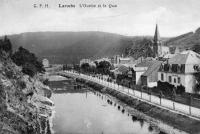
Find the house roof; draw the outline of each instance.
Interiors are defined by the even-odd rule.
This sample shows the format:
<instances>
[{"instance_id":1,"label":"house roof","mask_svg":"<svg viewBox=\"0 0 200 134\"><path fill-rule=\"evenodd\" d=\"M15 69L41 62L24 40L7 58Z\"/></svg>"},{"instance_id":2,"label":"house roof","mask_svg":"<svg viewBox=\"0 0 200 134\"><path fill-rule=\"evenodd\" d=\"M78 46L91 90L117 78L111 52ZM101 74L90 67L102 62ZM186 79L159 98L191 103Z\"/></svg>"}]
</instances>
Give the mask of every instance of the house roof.
<instances>
[{"instance_id":1,"label":"house roof","mask_svg":"<svg viewBox=\"0 0 200 134\"><path fill-rule=\"evenodd\" d=\"M152 64L153 60L149 60L151 61L144 61L140 63L137 64L136 67L148 67Z\"/></svg>"},{"instance_id":2,"label":"house roof","mask_svg":"<svg viewBox=\"0 0 200 134\"><path fill-rule=\"evenodd\" d=\"M183 51L182 53L176 55L170 59L168 61L169 64L200 64L200 55L194 52L195 51L188 50L187 51Z\"/></svg>"},{"instance_id":3,"label":"house roof","mask_svg":"<svg viewBox=\"0 0 200 134\"><path fill-rule=\"evenodd\" d=\"M118 67L118 71L123 73L127 73L129 70L129 68L123 65L122 65Z\"/></svg>"},{"instance_id":4,"label":"house roof","mask_svg":"<svg viewBox=\"0 0 200 134\"><path fill-rule=\"evenodd\" d=\"M155 60L150 63L146 72L144 72L143 76L149 76L153 73L157 72L159 70L160 66L163 61L159 61Z\"/></svg>"},{"instance_id":5,"label":"house roof","mask_svg":"<svg viewBox=\"0 0 200 134\"><path fill-rule=\"evenodd\" d=\"M123 61L124 60L128 61L131 60L131 59L127 57L128 58L121 58L119 59Z\"/></svg>"},{"instance_id":6,"label":"house roof","mask_svg":"<svg viewBox=\"0 0 200 134\"><path fill-rule=\"evenodd\" d=\"M163 58L168 59L170 59L176 55L177 54L166 54L166 56L165 54Z\"/></svg>"}]
</instances>

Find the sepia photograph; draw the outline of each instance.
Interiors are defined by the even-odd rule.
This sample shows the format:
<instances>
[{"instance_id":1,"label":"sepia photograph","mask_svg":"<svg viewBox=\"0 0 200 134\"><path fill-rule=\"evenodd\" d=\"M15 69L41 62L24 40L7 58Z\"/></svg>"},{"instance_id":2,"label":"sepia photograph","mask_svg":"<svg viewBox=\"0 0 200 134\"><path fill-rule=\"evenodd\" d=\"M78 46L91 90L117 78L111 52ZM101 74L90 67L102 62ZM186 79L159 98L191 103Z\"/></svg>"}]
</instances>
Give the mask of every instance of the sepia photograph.
<instances>
[{"instance_id":1,"label":"sepia photograph","mask_svg":"<svg viewBox=\"0 0 200 134\"><path fill-rule=\"evenodd\" d=\"M0 134L200 134L200 0L195 0L0 0Z\"/></svg>"}]
</instances>

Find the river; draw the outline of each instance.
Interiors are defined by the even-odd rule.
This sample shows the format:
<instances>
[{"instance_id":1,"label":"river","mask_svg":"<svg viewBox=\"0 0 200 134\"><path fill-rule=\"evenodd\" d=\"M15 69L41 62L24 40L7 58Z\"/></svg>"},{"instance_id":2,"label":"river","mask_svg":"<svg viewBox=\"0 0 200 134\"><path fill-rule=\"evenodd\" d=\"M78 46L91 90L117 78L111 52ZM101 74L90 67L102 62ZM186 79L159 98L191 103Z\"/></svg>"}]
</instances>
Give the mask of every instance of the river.
<instances>
[{"instance_id":1,"label":"river","mask_svg":"<svg viewBox=\"0 0 200 134\"><path fill-rule=\"evenodd\" d=\"M51 98L55 104L55 114L53 120L53 130L55 134L157 134L161 132L155 127L153 127L142 119L137 119L133 116L126 112L126 110L121 107L119 108L120 104L118 104L112 100L112 105L109 96L101 94L97 92L89 90L86 88L78 90L74 92L74 89L64 82L64 83L60 84L58 89L62 89L66 92L54 93Z\"/></svg>"}]
</instances>

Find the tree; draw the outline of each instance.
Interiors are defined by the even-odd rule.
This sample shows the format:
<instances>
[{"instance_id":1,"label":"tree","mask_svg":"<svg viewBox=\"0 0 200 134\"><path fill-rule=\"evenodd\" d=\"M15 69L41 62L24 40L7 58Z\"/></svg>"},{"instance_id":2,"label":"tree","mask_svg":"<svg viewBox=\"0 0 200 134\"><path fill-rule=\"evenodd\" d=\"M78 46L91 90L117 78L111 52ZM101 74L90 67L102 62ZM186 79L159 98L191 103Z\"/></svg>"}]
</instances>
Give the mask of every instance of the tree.
<instances>
[{"instance_id":1,"label":"tree","mask_svg":"<svg viewBox=\"0 0 200 134\"><path fill-rule=\"evenodd\" d=\"M161 91L166 95L173 95L173 93L174 85L171 84L167 82L158 81L157 84L157 88Z\"/></svg>"},{"instance_id":2,"label":"tree","mask_svg":"<svg viewBox=\"0 0 200 134\"><path fill-rule=\"evenodd\" d=\"M110 70L111 66L110 62L106 61L100 61L97 65L96 63L97 67L96 66L98 73L105 74L106 75L110 74Z\"/></svg>"},{"instance_id":3,"label":"tree","mask_svg":"<svg viewBox=\"0 0 200 134\"><path fill-rule=\"evenodd\" d=\"M42 63L39 61L38 60L36 56L34 56L36 55L30 52L26 49L22 47L20 47L19 46L18 51L17 51L11 56L13 57L11 57L14 63L19 66L22 66L22 72L24 72L26 74L30 75L32 77L37 73L44 73L45 71L45 70Z\"/></svg>"},{"instance_id":4,"label":"tree","mask_svg":"<svg viewBox=\"0 0 200 134\"><path fill-rule=\"evenodd\" d=\"M81 69L85 70L85 71L89 69L90 66L89 63L85 63L81 64Z\"/></svg>"},{"instance_id":5,"label":"tree","mask_svg":"<svg viewBox=\"0 0 200 134\"><path fill-rule=\"evenodd\" d=\"M12 46L11 42L7 37L6 35L3 40L0 40L0 50L3 51L5 51L10 57L12 54Z\"/></svg>"},{"instance_id":6,"label":"tree","mask_svg":"<svg viewBox=\"0 0 200 134\"><path fill-rule=\"evenodd\" d=\"M7 52L11 55L12 53L12 45L10 41L7 37L6 35L4 38L4 45L2 47L3 50Z\"/></svg>"},{"instance_id":7,"label":"tree","mask_svg":"<svg viewBox=\"0 0 200 134\"><path fill-rule=\"evenodd\" d=\"M181 85L177 86L177 88L176 93L179 94L183 94L185 91L185 87L182 85Z\"/></svg>"},{"instance_id":8,"label":"tree","mask_svg":"<svg viewBox=\"0 0 200 134\"><path fill-rule=\"evenodd\" d=\"M81 65L81 71L86 72L90 72L91 71L89 63L84 63L82 64Z\"/></svg>"}]
</instances>

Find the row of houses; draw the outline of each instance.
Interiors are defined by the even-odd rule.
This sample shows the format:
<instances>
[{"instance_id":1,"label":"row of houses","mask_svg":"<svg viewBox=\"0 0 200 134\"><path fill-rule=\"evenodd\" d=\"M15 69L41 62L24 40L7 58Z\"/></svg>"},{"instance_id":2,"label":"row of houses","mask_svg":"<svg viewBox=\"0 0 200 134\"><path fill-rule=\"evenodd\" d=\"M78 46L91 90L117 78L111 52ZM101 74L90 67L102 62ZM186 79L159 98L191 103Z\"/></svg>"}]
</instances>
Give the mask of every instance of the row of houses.
<instances>
[{"instance_id":1,"label":"row of houses","mask_svg":"<svg viewBox=\"0 0 200 134\"><path fill-rule=\"evenodd\" d=\"M132 84L145 86L150 87L158 86L157 85L157 81L167 82L175 86L176 87L181 85L185 87L186 92L193 93L194 86L195 86L197 82L195 76L196 73L200 71L200 55L190 50L186 50L182 52L174 55L170 58L166 60L160 60L153 58L146 58L142 60L135 60L135 62L128 62L124 64L118 64L118 65L114 67L116 68L110 71L116 75L114 76L125 74L123 75L127 75L127 77L132 78Z\"/></svg>"},{"instance_id":2,"label":"row of houses","mask_svg":"<svg viewBox=\"0 0 200 134\"><path fill-rule=\"evenodd\" d=\"M130 77L132 81L131 82L132 84L145 86L152 87L157 86L157 81L167 82L175 86L176 87L180 85L184 86L186 92L193 93L194 86L195 86L197 82L195 78L195 73L197 73L200 69L199 67L200 63L200 55L190 50L180 50L179 48L175 48L173 53L171 52L171 48L166 46L163 46L158 30L158 26L156 24L156 28L153 40L153 46L152 50L154 56L145 58L141 57L136 60L134 58L130 57L125 57L117 55L111 58L99 58L98 61L100 61L105 60L110 62L115 68L111 70L115 75L116 76L124 74L128 77ZM83 61L88 61L92 62L89 60L85 60Z\"/></svg>"}]
</instances>

